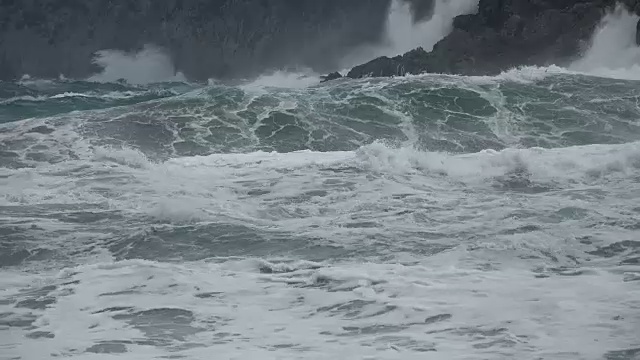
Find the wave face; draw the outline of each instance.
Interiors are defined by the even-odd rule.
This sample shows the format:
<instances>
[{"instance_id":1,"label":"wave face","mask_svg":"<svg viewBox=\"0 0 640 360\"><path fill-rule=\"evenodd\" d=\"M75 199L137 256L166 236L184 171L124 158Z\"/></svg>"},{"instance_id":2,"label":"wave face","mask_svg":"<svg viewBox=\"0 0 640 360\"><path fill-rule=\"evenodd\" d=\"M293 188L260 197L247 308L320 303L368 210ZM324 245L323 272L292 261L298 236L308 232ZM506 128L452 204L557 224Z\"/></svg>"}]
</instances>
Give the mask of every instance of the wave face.
<instances>
[{"instance_id":1,"label":"wave face","mask_svg":"<svg viewBox=\"0 0 640 360\"><path fill-rule=\"evenodd\" d=\"M539 357L548 358L633 358L637 324L638 272L640 177L640 86L634 81L590 76L556 68L524 68L493 77L427 75L389 79L345 80L310 86L282 74L235 86L212 83L206 86L175 82L141 85L101 82L23 80L18 83L0 83L0 284L0 346L9 358L88 357L104 353L123 358L184 357L206 360L214 347L221 358L273 356L283 359L369 356L382 359L421 358L427 351L445 358L461 358L477 352L487 359Z\"/></svg>"}]
</instances>

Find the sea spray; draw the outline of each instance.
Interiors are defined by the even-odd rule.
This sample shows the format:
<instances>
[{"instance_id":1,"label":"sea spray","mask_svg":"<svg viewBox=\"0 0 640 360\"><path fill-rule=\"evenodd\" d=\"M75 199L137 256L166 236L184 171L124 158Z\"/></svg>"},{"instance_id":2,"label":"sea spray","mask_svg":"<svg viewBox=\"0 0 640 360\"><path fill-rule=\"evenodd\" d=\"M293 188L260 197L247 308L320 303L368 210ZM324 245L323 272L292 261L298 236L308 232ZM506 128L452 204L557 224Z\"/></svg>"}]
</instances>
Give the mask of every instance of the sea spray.
<instances>
[{"instance_id":1,"label":"sea spray","mask_svg":"<svg viewBox=\"0 0 640 360\"><path fill-rule=\"evenodd\" d=\"M635 79L640 80L640 49L635 41L636 26L639 18L637 15L629 13L623 5L618 5L614 10L604 16L594 35L589 48L582 57L571 65L569 69L595 75L627 79Z\"/></svg>"},{"instance_id":2,"label":"sea spray","mask_svg":"<svg viewBox=\"0 0 640 360\"><path fill-rule=\"evenodd\" d=\"M402 54L418 47L422 47L429 52L435 44L451 32L454 18L459 15L477 12L478 0L435 0L433 12L431 16L414 23L410 5L406 2L399 0L392 0L385 26L385 34L381 43L373 46L365 46L356 48L353 53L348 54L342 62L343 68L349 68L380 56L386 56L391 57Z\"/></svg>"}]
</instances>

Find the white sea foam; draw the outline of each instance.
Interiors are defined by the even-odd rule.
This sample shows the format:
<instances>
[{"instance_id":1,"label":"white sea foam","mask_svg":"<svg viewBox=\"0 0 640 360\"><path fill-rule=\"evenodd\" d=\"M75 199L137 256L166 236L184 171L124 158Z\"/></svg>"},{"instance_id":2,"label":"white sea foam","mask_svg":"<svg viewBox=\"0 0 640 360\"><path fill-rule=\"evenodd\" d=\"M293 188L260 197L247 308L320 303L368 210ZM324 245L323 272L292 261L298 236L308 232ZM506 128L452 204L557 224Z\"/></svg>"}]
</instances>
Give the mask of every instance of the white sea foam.
<instances>
[{"instance_id":1,"label":"white sea foam","mask_svg":"<svg viewBox=\"0 0 640 360\"><path fill-rule=\"evenodd\" d=\"M359 184L360 191L343 198L339 193L315 199L303 208L313 213L323 204L348 209L353 207L353 201L380 201L398 191L422 192L422 187L443 189L448 187L455 193L462 183L478 190L489 187L496 181L515 176L539 185L563 187L578 184L590 186L635 176L640 170L640 143L613 145L593 145L555 149L510 149L458 155L419 151L410 147L394 148L378 142L363 147L357 151L331 152L300 151L289 153L271 153L219 154L171 159L161 163L151 162L138 150L94 148L94 156L87 164L95 163L86 170L89 178L95 178L94 171L100 169L115 171L112 179L131 178L126 182L115 181L113 189L123 194L116 198L104 197L101 184L84 181L62 182L47 174L56 174L69 165L65 163L41 167L37 170L19 169L0 181L5 204L18 203L27 204L88 202L92 203L108 201L112 207L136 213L142 212L164 221L184 222L210 220L220 216L269 223L269 201L296 197L306 193L325 189L311 174L326 169L354 168L363 172L334 178ZM262 197L246 196L247 192L258 189L269 191ZM397 182L396 176L411 176L407 182ZM300 220L301 228L309 224ZM288 177L282 178L282 172L289 173ZM378 174L372 179L366 174Z\"/></svg>"},{"instance_id":2,"label":"white sea foam","mask_svg":"<svg viewBox=\"0 0 640 360\"><path fill-rule=\"evenodd\" d=\"M318 84L320 80L319 75L314 73L311 71L290 72L286 71L273 71L275 72L265 74L250 82L242 85L241 88L247 90L262 90L270 88L287 88L291 89L300 88L304 88Z\"/></svg>"},{"instance_id":3,"label":"white sea foam","mask_svg":"<svg viewBox=\"0 0 640 360\"><path fill-rule=\"evenodd\" d=\"M569 207L588 209L607 218L620 207L636 206L639 189L625 180L638 175L639 144L586 146L552 150L532 149L457 155L421 152L406 148L397 149L375 143L357 151L224 154L173 159L155 164L134 152L107 149L86 164L95 167L74 181L49 175L55 167L31 170L31 181L9 177L23 188L0 183L1 192L18 191L41 195L27 198L25 204L65 203L64 196L79 203L98 201L100 194L115 192L109 206L133 217L146 214L164 223L235 221L313 238L315 247L328 244L349 251L378 246L379 255L391 256L384 263L365 256L322 262L281 261L272 258L172 263L138 260L117 261L102 259L55 273L22 274L15 278L10 270L0 270L0 300L29 296L20 289L57 285L48 297L57 299L42 309L19 309L0 301L0 312L14 314L2 320L18 321L36 315L32 329L0 330L3 355L45 359L53 354L78 359L128 358L139 359L180 355L194 359L209 359L213 348L219 358L329 359L333 358L422 359L428 349L435 359L463 358L480 352L487 358L539 356L545 358L593 358L608 351L627 348L635 340L637 285L622 281L623 266L611 273L599 267L597 260L572 270L583 272L578 276L533 277L531 267L549 267L541 254L557 257L560 264L570 264L571 246L564 239L594 232L578 221L553 222L554 213ZM524 198L492 195L487 179L524 169L534 181L556 180L568 193L557 192ZM455 247L437 255L421 256L431 240L408 236L412 233L447 233ZM512 229L533 222L546 229L523 234L491 236L491 240L466 240L463 234L483 235L489 229ZM577 198L579 193L606 182L608 192L595 200ZM536 219L513 217L524 208L537 210ZM377 223L377 228L351 228L347 225L367 221ZM24 335L36 332L55 337L32 340ZM295 198L321 189L327 192L300 200ZM110 185L108 177L97 175L108 170L113 180L127 178ZM625 181L623 191L616 193L615 181ZM246 195L256 189L265 191L264 195ZM601 229L598 236L614 236ZM80 234L66 240L72 244Z\"/></svg>"},{"instance_id":4,"label":"white sea foam","mask_svg":"<svg viewBox=\"0 0 640 360\"><path fill-rule=\"evenodd\" d=\"M128 99L158 93L151 90L142 90L140 91L113 91L104 93L92 92L81 93L73 92L65 92L49 96L45 95L32 96L28 95L18 96L0 100L0 105L6 104L10 104L18 102L43 102L51 100L59 100L73 98L90 98L108 100L117 100ZM175 93L170 91L166 91L166 93Z\"/></svg>"},{"instance_id":5,"label":"white sea foam","mask_svg":"<svg viewBox=\"0 0 640 360\"><path fill-rule=\"evenodd\" d=\"M619 281L619 275L598 271L575 277L534 278L529 271L509 266L496 271L482 271L464 266L465 251L461 249L435 256L420 264L334 263L314 270L306 264L290 267L287 274L260 275L248 262L217 264L195 263L170 264L138 260L96 263L41 277L40 283L59 284L53 294L58 300L43 310L32 310L39 318L34 324L37 331L54 334L56 338L40 340L36 347L32 341L21 341L23 331L12 332L14 338L5 338L4 355L43 359L57 353L69 358L100 359L106 355L84 351L98 344L120 344L118 353L108 356L132 359L177 355L195 359L209 359L214 348L218 358L231 359L257 358L300 359L362 358L381 359L424 359L424 351L430 351L434 359L464 358L483 349L483 358L532 355L547 358L595 358L610 350L623 348L635 340L633 324L640 319L630 310L640 293L632 284ZM627 321L611 321L624 313ZM9 291L15 291L21 284L9 284Z\"/></svg>"},{"instance_id":6,"label":"white sea foam","mask_svg":"<svg viewBox=\"0 0 640 360\"><path fill-rule=\"evenodd\" d=\"M0 327L0 352L8 357L102 359L112 358L141 359L178 356L195 359L211 359L212 350L221 359L325 359L348 358L390 359L459 358L602 358L605 352L633 348L637 342L638 306L637 267L622 264L619 253L608 258L585 252L607 245L635 239L640 188L640 142L546 149L536 148L454 154L417 150L409 145L395 147L377 141L353 151L317 151L225 153L153 160L137 148L93 145L85 137L104 140L104 133L93 135L92 127L120 120L118 114L137 110L128 107L97 117L94 113L18 122L0 132L0 144L34 140L26 150L10 149L22 157L38 146L68 154L64 161L33 163L33 167L1 168L0 203L13 231L25 229L39 235L37 249L52 247L63 260L70 253L75 264L62 263L63 271L42 270L38 261L24 265L29 271L0 268L0 324L34 321L32 327ZM510 71L499 77L470 79L465 81L535 81L548 72L544 69L530 68ZM225 227L221 233L205 231L209 225L238 226L243 233L236 240ZM349 83L378 89L401 79ZM38 124L56 128L52 134L27 133ZM191 251L202 261L169 262ZM55 285L47 295L29 295L46 285ZM251 245L260 240L268 249L254 253ZM97 218L88 223L77 222L78 213ZM33 309L24 307L34 300L48 305ZM225 246L237 249L232 258L224 255ZM88 247L92 256L77 255ZM276 245L286 241L286 252ZM153 262L130 258L157 258ZM586 238L593 246L576 241Z\"/></svg>"},{"instance_id":7,"label":"white sea foam","mask_svg":"<svg viewBox=\"0 0 640 360\"><path fill-rule=\"evenodd\" d=\"M51 97L45 96L38 96L24 95L22 96L13 97L9 98L0 100L0 105L10 104L23 101L26 102L39 102L48 100Z\"/></svg>"},{"instance_id":8,"label":"white sea foam","mask_svg":"<svg viewBox=\"0 0 640 360\"><path fill-rule=\"evenodd\" d=\"M429 174L444 174L459 181L481 183L491 178L507 175L515 171L525 171L531 180L569 182L581 181L590 182L596 177L620 174L625 175L640 170L640 142L621 145L593 145L553 149L532 148L526 149L507 149L500 151L489 150L473 154L456 155L434 152L425 153L411 148L391 149L384 144L378 143L366 146L359 151L365 164L373 170L383 172L396 172L403 173L419 171Z\"/></svg>"},{"instance_id":9,"label":"white sea foam","mask_svg":"<svg viewBox=\"0 0 640 360\"><path fill-rule=\"evenodd\" d=\"M640 80L640 48L635 42L636 27L639 17L628 12L622 5L618 5L614 11L605 15L594 36L590 47L583 57L571 65L568 69L591 75L621 79L634 80Z\"/></svg>"},{"instance_id":10,"label":"white sea foam","mask_svg":"<svg viewBox=\"0 0 640 360\"><path fill-rule=\"evenodd\" d=\"M467 76L451 74L430 73L414 74L409 74L399 77L394 77L391 81L401 82L405 79L418 79L435 80L445 82L449 82L458 86L468 83L483 84L508 83L512 83L531 84L555 75L560 75L579 74L579 72L572 71L555 65L545 67L541 66L525 66L517 67L504 71L497 75L489 76Z\"/></svg>"},{"instance_id":11,"label":"white sea foam","mask_svg":"<svg viewBox=\"0 0 640 360\"><path fill-rule=\"evenodd\" d=\"M144 84L164 82L182 82L186 81L184 77L181 73L175 71L173 63L163 50L155 46L147 45L137 53L128 53L118 50L102 50L96 53L95 63L104 68L103 71L99 74L90 77L88 80L98 82L115 82L123 79L132 84Z\"/></svg>"}]
</instances>

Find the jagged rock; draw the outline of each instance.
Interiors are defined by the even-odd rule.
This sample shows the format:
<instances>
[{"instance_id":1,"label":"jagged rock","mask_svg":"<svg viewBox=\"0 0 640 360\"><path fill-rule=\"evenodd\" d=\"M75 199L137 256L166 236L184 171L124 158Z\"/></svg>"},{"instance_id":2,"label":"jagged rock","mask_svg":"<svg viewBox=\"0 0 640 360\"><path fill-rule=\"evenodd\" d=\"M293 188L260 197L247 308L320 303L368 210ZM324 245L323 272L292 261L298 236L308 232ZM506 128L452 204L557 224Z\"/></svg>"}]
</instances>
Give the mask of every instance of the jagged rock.
<instances>
[{"instance_id":1,"label":"jagged rock","mask_svg":"<svg viewBox=\"0 0 640 360\"><path fill-rule=\"evenodd\" d=\"M377 43L382 36L391 0L293 0L117 0L0 0L0 80L18 79L24 74L40 78L56 78L61 74L69 78L81 78L101 70L91 61L96 51L107 49L130 51L139 50L147 43L166 49L176 68L191 79L198 80L249 77L275 68L306 67L321 72L328 72L337 67L346 51L357 46Z\"/></svg>"},{"instance_id":2,"label":"jagged rock","mask_svg":"<svg viewBox=\"0 0 640 360\"><path fill-rule=\"evenodd\" d=\"M375 59L368 63L354 67L346 76L352 78L371 77L400 76L405 75L408 73L421 73L423 68L429 66L424 60L428 61L430 55L422 48L418 48L404 54L392 58L382 57Z\"/></svg>"},{"instance_id":3,"label":"jagged rock","mask_svg":"<svg viewBox=\"0 0 640 360\"><path fill-rule=\"evenodd\" d=\"M402 61L402 56L397 56L392 58L386 57L379 57L367 63L355 67L348 72L347 77L351 78L372 77L386 77L406 74Z\"/></svg>"},{"instance_id":4,"label":"jagged rock","mask_svg":"<svg viewBox=\"0 0 640 360\"><path fill-rule=\"evenodd\" d=\"M477 13L459 16L454 19L452 32L436 44L431 52L418 49L393 58L381 57L353 68L346 76L353 78L369 76L388 76L429 72L434 73L450 73L466 75L493 75L517 66L530 65L546 66L551 64L564 65L574 60L586 47L596 28L606 11L611 9L617 4L614 0L480 0ZM624 4L630 9L640 14L640 0L624 0ZM637 38L640 45L640 23Z\"/></svg>"},{"instance_id":5,"label":"jagged rock","mask_svg":"<svg viewBox=\"0 0 640 360\"><path fill-rule=\"evenodd\" d=\"M344 77L338 72L333 72L326 75L322 76L321 77L321 83L324 82L325 82L338 79Z\"/></svg>"}]
</instances>

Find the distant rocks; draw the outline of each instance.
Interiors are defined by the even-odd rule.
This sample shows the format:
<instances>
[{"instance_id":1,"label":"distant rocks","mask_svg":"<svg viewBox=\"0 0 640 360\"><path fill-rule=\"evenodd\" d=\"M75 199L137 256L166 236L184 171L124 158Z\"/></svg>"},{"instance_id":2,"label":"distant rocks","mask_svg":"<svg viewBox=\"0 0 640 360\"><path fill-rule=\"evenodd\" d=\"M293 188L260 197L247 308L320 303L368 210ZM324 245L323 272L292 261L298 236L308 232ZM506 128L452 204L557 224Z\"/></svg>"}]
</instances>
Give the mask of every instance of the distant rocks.
<instances>
[{"instance_id":1,"label":"distant rocks","mask_svg":"<svg viewBox=\"0 0 640 360\"><path fill-rule=\"evenodd\" d=\"M327 75L321 76L321 82L324 82L338 79L344 77L338 72L334 72Z\"/></svg>"},{"instance_id":2,"label":"distant rocks","mask_svg":"<svg viewBox=\"0 0 640 360\"><path fill-rule=\"evenodd\" d=\"M406 53L392 58L384 57L380 57L365 64L354 67L346 76L350 78L358 78L370 76L376 77L391 76L401 76L410 73L414 74L423 72L429 66L426 62L430 59L430 54L426 52L423 48L417 48Z\"/></svg>"},{"instance_id":3,"label":"distant rocks","mask_svg":"<svg viewBox=\"0 0 640 360\"><path fill-rule=\"evenodd\" d=\"M391 0L189 0L121 0L117 1L55 0L1 0L0 5L0 80L15 80L26 74L36 78L83 78L102 70L92 60L97 51L107 49L121 50L134 53L148 44L165 49L176 70L181 72L190 80L233 79L257 76L271 70L287 68L309 68L318 72L329 72L338 67L346 53L359 46L378 44L382 38ZM495 74L515 66L559 64L570 62L583 51L605 11L614 7L617 0L479 0L477 13L455 17L452 31L429 52L419 48L395 57L381 57L351 69L346 77L388 76L427 72L481 75ZM428 18L433 14L435 0L400 0L410 4L415 20ZM640 0L619 0L631 10L640 14ZM330 73L321 81L328 81L343 77L338 73ZM640 22L636 41L640 46Z\"/></svg>"},{"instance_id":4,"label":"distant rocks","mask_svg":"<svg viewBox=\"0 0 640 360\"><path fill-rule=\"evenodd\" d=\"M544 66L552 64L563 65L576 59L587 46L597 26L607 10L612 9L617 3L613 0L480 0L477 13L459 16L454 19L452 32L436 44L430 53L420 48L395 57L380 57L353 68L346 76L350 78L358 78L370 76L388 76L425 73L449 73L467 75L494 75L517 66L533 65ZM623 0L624 4L631 10L640 14L640 0ZM640 22L638 26L637 41L640 45Z\"/></svg>"},{"instance_id":5,"label":"distant rocks","mask_svg":"<svg viewBox=\"0 0 640 360\"><path fill-rule=\"evenodd\" d=\"M94 0L1 0L0 5L0 80L15 80L27 73L35 78L57 78L61 74L68 78L83 78L102 70L91 61L98 50L111 49L135 53L147 44L159 47L166 51L176 69L192 80L249 78L276 69L301 67L323 72L336 68L346 52L355 47L375 44L381 40L391 0L267 0ZM432 0L403 0L418 4Z\"/></svg>"}]
</instances>

